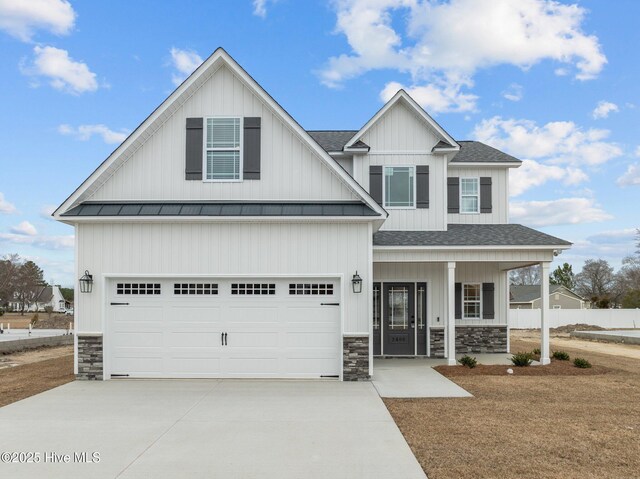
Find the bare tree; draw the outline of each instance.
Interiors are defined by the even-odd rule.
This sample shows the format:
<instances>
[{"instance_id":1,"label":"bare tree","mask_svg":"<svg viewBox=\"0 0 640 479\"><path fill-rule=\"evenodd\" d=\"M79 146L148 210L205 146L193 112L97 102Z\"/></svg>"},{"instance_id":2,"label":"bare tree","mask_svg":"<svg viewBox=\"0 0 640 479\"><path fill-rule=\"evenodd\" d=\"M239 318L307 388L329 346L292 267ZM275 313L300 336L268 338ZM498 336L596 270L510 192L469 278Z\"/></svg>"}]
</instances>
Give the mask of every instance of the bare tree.
<instances>
[{"instance_id":1,"label":"bare tree","mask_svg":"<svg viewBox=\"0 0 640 479\"><path fill-rule=\"evenodd\" d=\"M0 306L4 306L12 300L14 299L17 276L20 267L22 263L22 261L18 254L10 254L0 259Z\"/></svg>"},{"instance_id":2,"label":"bare tree","mask_svg":"<svg viewBox=\"0 0 640 479\"><path fill-rule=\"evenodd\" d=\"M15 296L17 300L20 304L21 314L24 314L25 307L28 308L36 301L44 286L43 275L43 271L33 261L27 261L21 265L16 276Z\"/></svg>"},{"instance_id":3,"label":"bare tree","mask_svg":"<svg viewBox=\"0 0 640 479\"><path fill-rule=\"evenodd\" d=\"M537 285L541 283L540 269L539 265L531 266L517 269L511 271L509 276L511 285Z\"/></svg>"},{"instance_id":4,"label":"bare tree","mask_svg":"<svg viewBox=\"0 0 640 479\"><path fill-rule=\"evenodd\" d=\"M623 265L616 276L617 288L620 294L622 307L627 308L640 308L640 254L623 258Z\"/></svg>"},{"instance_id":5,"label":"bare tree","mask_svg":"<svg viewBox=\"0 0 640 479\"><path fill-rule=\"evenodd\" d=\"M607 308L615 305L620 294L617 287L618 286L613 269L606 260L598 259L590 259L585 261L582 271L576 275L575 279L577 292L584 297L589 299L597 308Z\"/></svg>"}]
</instances>

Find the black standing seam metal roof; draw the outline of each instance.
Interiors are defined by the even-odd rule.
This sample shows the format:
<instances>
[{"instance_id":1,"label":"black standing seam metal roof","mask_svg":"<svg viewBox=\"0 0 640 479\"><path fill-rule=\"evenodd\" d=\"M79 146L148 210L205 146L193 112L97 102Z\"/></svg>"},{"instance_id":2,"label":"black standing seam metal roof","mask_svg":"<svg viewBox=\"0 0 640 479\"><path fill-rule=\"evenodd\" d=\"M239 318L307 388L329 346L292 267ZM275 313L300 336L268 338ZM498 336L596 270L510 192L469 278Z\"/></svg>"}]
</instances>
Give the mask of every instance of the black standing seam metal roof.
<instances>
[{"instance_id":1,"label":"black standing seam metal roof","mask_svg":"<svg viewBox=\"0 0 640 479\"><path fill-rule=\"evenodd\" d=\"M379 246L568 246L572 243L518 224L449 224L447 231L379 231L373 235L373 246Z\"/></svg>"},{"instance_id":2,"label":"black standing seam metal roof","mask_svg":"<svg viewBox=\"0 0 640 479\"><path fill-rule=\"evenodd\" d=\"M132 201L130 202L84 202L61 215L65 217L77 217L96 216L100 217L153 216L210 216L214 217L227 216L307 216L311 217L328 216L381 216L363 202L140 202Z\"/></svg>"}]
</instances>

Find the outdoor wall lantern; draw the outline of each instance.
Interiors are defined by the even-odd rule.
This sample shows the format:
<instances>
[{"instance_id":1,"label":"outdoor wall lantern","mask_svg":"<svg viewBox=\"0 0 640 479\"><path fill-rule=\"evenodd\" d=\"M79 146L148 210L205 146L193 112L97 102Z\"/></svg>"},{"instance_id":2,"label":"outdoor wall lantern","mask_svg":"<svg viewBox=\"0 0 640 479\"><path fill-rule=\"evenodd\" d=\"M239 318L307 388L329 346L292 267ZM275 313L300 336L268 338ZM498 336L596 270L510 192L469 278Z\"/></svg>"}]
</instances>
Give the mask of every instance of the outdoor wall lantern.
<instances>
[{"instance_id":1,"label":"outdoor wall lantern","mask_svg":"<svg viewBox=\"0 0 640 479\"><path fill-rule=\"evenodd\" d=\"M91 293L92 291L93 282L93 278L91 274L90 275L88 270L86 270L85 273L79 280L80 289L81 293Z\"/></svg>"},{"instance_id":2,"label":"outdoor wall lantern","mask_svg":"<svg viewBox=\"0 0 640 479\"><path fill-rule=\"evenodd\" d=\"M354 293L361 293L362 291L362 279L358 274L356 270L356 272L352 278L352 288Z\"/></svg>"}]
</instances>

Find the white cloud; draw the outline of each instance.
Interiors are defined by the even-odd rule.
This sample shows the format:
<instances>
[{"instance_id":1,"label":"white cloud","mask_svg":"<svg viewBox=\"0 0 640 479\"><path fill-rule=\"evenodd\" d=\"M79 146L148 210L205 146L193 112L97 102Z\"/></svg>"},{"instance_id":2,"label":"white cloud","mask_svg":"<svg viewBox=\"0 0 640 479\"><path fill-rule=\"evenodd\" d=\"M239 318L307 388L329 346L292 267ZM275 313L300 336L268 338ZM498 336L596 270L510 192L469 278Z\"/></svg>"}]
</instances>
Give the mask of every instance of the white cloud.
<instances>
[{"instance_id":1,"label":"white cloud","mask_svg":"<svg viewBox=\"0 0 640 479\"><path fill-rule=\"evenodd\" d=\"M456 112L475 111L477 96L472 94L460 92L461 85L431 84L422 86L408 87L396 82L388 82L380 93L380 97L384 103L392 98L398 90L403 89L417 102L427 110L433 112Z\"/></svg>"},{"instance_id":2,"label":"white cloud","mask_svg":"<svg viewBox=\"0 0 640 479\"><path fill-rule=\"evenodd\" d=\"M67 124L63 124L58 126L58 132L63 135L72 136L76 137L78 140L85 141L89 140L92 136L97 135L101 136L103 141L108 144L118 144L123 142L127 137L129 133L128 130L122 129L119 131L112 130L103 124L85 125L81 125L77 127L73 127Z\"/></svg>"},{"instance_id":3,"label":"white cloud","mask_svg":"<svg viewBox=\"0 0 640 479\"><path fill-rule=\"evenodd\" d=\"M11 232L18 235L29 236L37 236L37 230L34 225L27 221L23 221L17 225L10 228Z\"/></svg>"},{"instance_id":4,"label":"white cloud","mask_svg":"<svg viewBox=\"0 0 640 479\"><path fill-rule=\"evenodd\" d=\"M610 134L609 130L597 129L584 129L570 121L558 121L539 126L533 121L521 119L505 119L498 116L482 121L476 125L472 135L477 139L512 154L517 157L531 159L546 159L549 163L560 164L567 164L575 167L594 166L602 164L623 154L622 149L614 143L604 141Z\"/></svg>"},{"instance_id":5,"label":"white cloud","mask_svg":"<svg viewBox=\"0 0 640 479\"><path fill-rule=\"evenodd\" d=\"M520 101L523 97L523 86L516 83L512 83L506 90L502 92L502 96L506 99L510 101L516 102Z\"/></svg>"},{"instance_id":6,"label":"white cloud","mask_svg":"<svg viewBox=\"0 0 640 479\"><path fill-rule=\"evenodd\" d=\"M627 228L627 229L603 231L587 237L586 240L592 243L599 244L633 243L636 239L637 231L635 228Z\"/></svg>"},{"instance_id":7,"label":"white cloud","mask_svg":"<svg viewBox=\"0 0 640 479\"><path fill-rule=\"evenodd\" d=\"M184 50L173 47L170 50L172 66L178 71L172 75L172 81L177 86L181 84L203 61L201 57L195 52L191 50Z\"/></svg>"},{"instance_id":8,"label":"white cloud","mask_svg":"<svg viewBox=\"0 0 640 479\"><path fill-rule=\"evenodd\" d=\"M595 119L600 119L608 117L610 113L619 111L619 107L615 104L611 102L605 101L600 101L595 108L592 113L592 117Z\"/></svg>"},{"instance_id":9,"label":"white cloud","mask_svg":"<svg viewBox=\"0 0 640 479\"><path fill-rule=\"evenodd\" d=\"M578 168L568 167L565 168L554 165L546 165L534 160L523 160L522 165L518 168L511 170L509 176L509 190L510 196L517 196L534 187L543 185L549 181L562 181L565 185L572 186L588 181L589 177L585 172Z\"/></svg>"},{"instance_id":10,"label":"white cloud","mask_svg":"<svg viewBox=\"0 0 640 479\"><path fill-rule=\"evenodd\" d=\"M531 226L543 226L577 224L599 222L612 219L612 216L605 212L592 198L564 198L547 201L533 201L511 202L510 207L510 219L517 223L522 223Z\"/></svg>"},{"instance_id":11,"label":"white cloud","mask_svg":"<svg viewBox=\"0 0 640 479\"><path fill-rule=\"evenodd\" d=\"M634 152L634 154L636 157L640 157L640 146L637 146Z\"/></svg>"},{"instance_id":12,"label":"white cloud","mask_svg":"<svg viewBox=\"0 0 640 479\"><path fill-rule=\"evenodd\" d=\"M640 163L634 163L629 165L625 173L617 179L616 183L620 186L640 186Z\"/></svg>"},{"instance_id":13,"label":"white cloud","mask_svg":"<svg viewBox=\"0 0 640 479\"><path fill-rule=\"evenodd\" d=\"M320 73L321 82L330 87L338 87L347 80L372 70L393 69L411 76L410 89L426 88L425 97L433 103L451 108L437 91L448 88L450 92L462 93L462 88L470 87L475 73L480 69L503 64L513 65L525 69L546 59L561 63L563 68L573 68L577 79L584 80L596 77L607 61L597 38L582 31L585 9L576 5L564 5L551 0L452 0L446 3L437 3L425 0L339 0L334 3L337 11L336 33L344 34L352 52L329 58L327 65ZM404 32L399 27L403 19L405 26Z\"/></svg>"},{"instance_id":14,"label":"white cloud","mask_svg":"<svg viewBox=\"0 0 640 479\"><path fill-rule=\"evenodd\" d=\"M69 57L69 53L65 50L49 46L36 46L34 49L34 58L32 64L21 64L21 70L24 74L37 77L44 77L48 79L50 85L55 89L74 94L78 94L98 90L98 84L95 73L91 72L86 63L76 61Z\"/></svg>"},{"instance_id":15,"label":"white cloud","mask_svg":"<svg viewBox=\"0 0 640 479\"><path fill-rule=\"evenodd\" d=\"M266 7L267 1L268 0L253 0L253 8L254 6L253 14L260 17L265 18L267 13Z\"/></svg>"},{"instance_id":16,"label":"white cloud","mask_svg":"<svg viewBox=\"0 0 640 479\"><path fill-rule=\"evenodd\" d=\"M68 0L0 0L0 29L23 41L30 41L36 30L41 29L59 35L68 34L74 25L76 14Z\"/></svg>"},{"instance_id":17,"label":"white cloud","mask_svg":"<svg viewBox=\"0 0 640 479\"><path fill-rule=\"evenodd\" d=\"M4 198L4 194L0 192L0 214L11 214L15 212L16 210L15 206Z\"/></svg>"},{"instance_id":18,"label":"white cloud","mask_svg":"<svg viewBox=\"0 0 640 479\"><path fill-rule=\"evenodd\" d=\"M0 242L6 242L21 245L29 245L52 250L74 249L74 236L72 235L55 236L39 235L31 236L23 234L11 233L0 233Z\"/></svg>"}]
</instances>

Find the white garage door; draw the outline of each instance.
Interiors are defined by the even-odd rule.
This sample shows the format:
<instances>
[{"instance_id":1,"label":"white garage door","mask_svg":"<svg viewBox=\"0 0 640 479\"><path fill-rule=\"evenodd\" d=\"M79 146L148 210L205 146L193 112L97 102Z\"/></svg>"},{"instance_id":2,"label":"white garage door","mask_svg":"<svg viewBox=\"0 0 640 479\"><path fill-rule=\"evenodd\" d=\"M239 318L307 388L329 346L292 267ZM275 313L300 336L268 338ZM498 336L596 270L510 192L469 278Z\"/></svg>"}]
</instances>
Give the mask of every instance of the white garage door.
<instances>
[{"instance_id":1,"label":"white garage door","mask_svg":"<svg viewBox=\"0 0 640 479\"><path fill-rule=\"evenodd\" d=\"M339 376L341 368L341 350L339 281L332 279L115 279L108 282L109 295L105 347L108 352L108 371L112 377L167 378L229 377L234 378L313 378Z\"/></svg>"}]
</instances>

